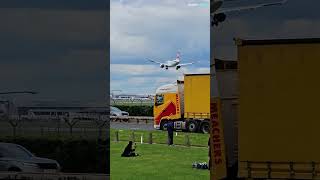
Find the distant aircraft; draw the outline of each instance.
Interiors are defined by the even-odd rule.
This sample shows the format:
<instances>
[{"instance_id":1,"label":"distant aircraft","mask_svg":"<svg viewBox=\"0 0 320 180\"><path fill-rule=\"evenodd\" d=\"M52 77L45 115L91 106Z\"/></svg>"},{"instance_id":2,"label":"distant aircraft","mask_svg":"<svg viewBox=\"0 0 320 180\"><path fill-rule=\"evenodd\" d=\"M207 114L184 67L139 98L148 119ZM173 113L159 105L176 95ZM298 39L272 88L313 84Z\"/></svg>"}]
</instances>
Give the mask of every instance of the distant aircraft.
<instances>
[{"instance_id":1,"label":"distant aircraft","mask_svg":"<svg viewBox=\"0 0 320 180\"><path fill-rule=\"evenodd\" d=\"M181 62L180 57L180 52L178 52L176 56L176 59L173 60L169 60L165 62L166 63L156 61L151 59L149 59L149 61L159 64L160 64L160 68L165 68L167 71L169 67L175 67L176 69L177 70L183 66L190 65L194 63L194 62L187 63L181 64L179 63Z\"/></svg>"},{"instance_id":2,"label":"distant aircraft","mask_svg":"<svg viewBox=\"0 0 320 180\"><path fill-rule=\"evenodd\" d=\"M287 2L287 0L274 0L271 2L267 3L258 3L254 5L242 6L236 6L232 7L224 8L221 6L226 2L231 3L235 3L238 1L239 3L239 0L210 0L210 6L211 26L218 26L218 24L226 20L226 13L230 12L246 10L250 10L262 7L277 5L281 5Z\"/></svg>"}]
</instances>

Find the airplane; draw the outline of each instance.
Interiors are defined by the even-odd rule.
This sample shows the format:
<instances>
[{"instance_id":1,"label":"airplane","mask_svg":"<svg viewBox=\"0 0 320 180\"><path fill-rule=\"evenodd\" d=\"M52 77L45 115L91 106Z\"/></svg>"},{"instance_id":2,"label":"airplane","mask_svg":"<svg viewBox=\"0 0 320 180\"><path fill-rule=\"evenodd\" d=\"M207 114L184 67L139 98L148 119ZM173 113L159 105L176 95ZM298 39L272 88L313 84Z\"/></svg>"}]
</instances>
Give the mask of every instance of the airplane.
<instances>
[{"instance_id":1,"label":"airplane","mask_svg":"<svg viewBox=\"0 0 320 180\"><path fill-rule=\"evenodd\" d=\"M270 6L279 5L285 4L288 0L274 0L273 2L265 3L260 3L253 5L241 6L237 6L233 7L223 8L222 5L226 2L230 3L231 2L235 2L240 0L210 0L210 12L211 22L211 26L218 26L218 24L226 20L226 15L225 13L238 11L247 10L251 10L256 9L262 7Z\"/></svg>"},{"instance_id":2,"label":"airplane","mask_svg":"<svg viewBox=\"0 0 320 180\"><path fill-rule=\"evenodd\" d=\"M167 62L165 63L159 62L151 59L147 59L150 61L155 63L160 64L160 68L165 68L167 71L169 67L175 67L176 69L177 70L183 66L190 65L194 63L194 62L187 63L181 64L179 63L181 62L180 57L180 52L178 52L176 56L176 59L172 60L165 61Z\"/></svg>"}]
</instances>

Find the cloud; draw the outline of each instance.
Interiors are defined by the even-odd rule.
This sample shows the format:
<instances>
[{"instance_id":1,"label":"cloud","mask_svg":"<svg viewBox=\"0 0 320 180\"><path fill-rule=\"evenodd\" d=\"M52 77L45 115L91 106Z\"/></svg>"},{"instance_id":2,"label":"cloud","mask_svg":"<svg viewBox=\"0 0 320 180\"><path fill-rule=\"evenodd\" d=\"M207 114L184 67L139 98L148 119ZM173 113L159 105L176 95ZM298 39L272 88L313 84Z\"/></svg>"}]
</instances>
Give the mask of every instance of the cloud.
<instances>
[{"instance_id":1,"label":"cloud","mask_svg":"<svg viewBox=\"0 0 320 180\"><path fill-rule=\"evenodd\" d=\"M212 31L214 37L216 37L213 42L214 48L214 54L216 58L220 58L228 60L237 60L237 48L232 38L251 39L286 39L309 38L318 38L320 34L320 20L319 19L297 18L289 19L283 18L277 21L270 21L266 24L267 19L262 19L258 21L247 17L246 18L236 17L227 20L225 24L221 25L223 26Z\"/></svg>"},{"instance_id":2,"label":"cloud","mask_svg":"<svg viewBox=\"0 0 320 180\"><path fill-rule=\"evenodd\" d=\"M154 93L155 89L162 85L176 82L176 80L183 80L184 74L194 74L209 73L211 68L201 67L183 67L178 71L173 68L166 70L156 66L151 65L117 64L111 64L111 89L119 89L123 91L123 93L134 93L138 94L149 93Z\"/></svg>"},{"instance_id":3,"label":"cloud","mask_svg":"<svg viewBox=\"0 0 320 180\"><path fill-rule=\"evenodd\" d=\"M156 72L160 72L161 70L160 68L153 65L144 65L126 64L111 64L110 66L110 70L111 76L124 75L122 74L133 75L148 75L153 74Z\"/></svg>"},{"instance_id":4,"label":"cloud","mask_svg":"<svg viewBox=\"0 0 320 180\"><path fill-rule=\"evenodd\" d=\"M72 0L65 3L66 7L62 7L63 3L61 0L50 0L46 1L32 0L30 2L18 4L18 0L4 1L0 13L0 20L2 24L0 27L0 43L1 75L0 80L3 85L0 91L9 91L34 90L39 92L37 98L64 100L68 101L72 99L87 101L89 99L104 101L107 92L108 83L107 79L108 75L108 63L107 59L108 55L107 42L110 35L107 31L108 25L108 17L106 11L100 9L96 9L91 5L99 2L106 3L99 0L93 1L87 6L81 6L90 1L82 0L77 1ZM104 6L100 4L101 8Z\"/></svg>"},{"instance_id":5,"label":"cloud","mask_svg":"<svg viewBox=\"0 0 320 180\"><path fill-rule=\"evenodd\" d=\"M111 25L110 29L111 63L110 69L111 73L111 89L120 89L128 93L143 93L147 92L152 93L155 89L161 85L175 82L177 79L181 79L185 72L191 73L201 72L203 67L209 67L210 44L209 19L209 8L192 7L188 7L187 1L175 0L166 0L162 1L150 0L138 0L132 1L126 0L122 0L120 4L119 1L111 1ZM191 66L183 67L178 71L174 68L169 68L169 70L161 69L159 65L148 62L147 57L165 63L167 60L174 59L177 51L181 52L182 62L200 61L202 62Z\"/></svg>"},{"instance_id":6,"label":"cloud","mask_svg":"<svg viewBox=\"0 0 320 180\"><path fill-rule=\"evenodd\" d=\"M39 92L38 98L64 100L71 99L77 99L81 100L90 99L103 99L107 90L107 62L104 61L106 53L104 51L94 50L77 50L71 51L66 55L54 60L46 59L42 61L29 61L29 60L14 62L1 62L1 73L0 80L5 86L1 87L1 91L11 91L30 90L34 90Z\"/></svg>"},{"instance_id":7,"label":"cloud","mask_svg":"<svg viewBox=\"0 0 320 180\"><path fill-rule=\"evenodd\" d=\"M151 75L158 76L169 76L186 73L209 73L211 68L207 67L190 67L192 66L187 67L183 67L177 71L175 68L170 68L167 70L161 68L156 65L146 65L126 64L112 64L110 65L111 77L113 77L126 75L129 76L147 76Z\"/></svg>"},{"instance_id":8,"label":"cloud","mask_svg":"<svg viewBox=\"0 0 320 180\"><path fill-rule=\"evenodd\" d=\"M186 53L202 52L205 50L209 53L209 9L201 8L189 8L186 4L177 2L168 4L166 3L155 3L155 1L152 3L141 4L141 6L133 6L131 4L124 6L119 3L112 2L111 7L111 33L110 31L111 53L112 61L117 61L118 64L121 59L117 57L137 57L156 56L160 57L175 53L177 50L181 50Z\"/></svg>"},{"instance_id":9,"label":"cloud","mask_svg":"<svg viewBox=\"0 0 320 180\"><path fill-rule=\"evenodd\" d=\"M13 8L18 9L16 8L21 8L26 9L24 8L35 9L45 9L66 10L100 10L104 11L109 8L109 2L104 0L67 0L69 1L61 0L45 0L47 1L39 0L27 0L29 1L21 0L2 0L1 2L1 6L0 8Z\"/></svg>"},{"instance_id":10,"label":"cloud","mask_svg":"<svg viewBox=\"0 0 320 180\"><path fill-rule=\"evenodd\" d=\"M44 42L45 41L55 43L72 41L75 44L83 42L89 43L105 41L107 34L107 18L105 12L97 11L64 10L29 9L1 9L0 16L0 21L5 22L4 25L0 27L0 31L7 36L16 36L20 41L24 40L33 41L33 42L38 41Z\"/></svg>"}]
</instances>

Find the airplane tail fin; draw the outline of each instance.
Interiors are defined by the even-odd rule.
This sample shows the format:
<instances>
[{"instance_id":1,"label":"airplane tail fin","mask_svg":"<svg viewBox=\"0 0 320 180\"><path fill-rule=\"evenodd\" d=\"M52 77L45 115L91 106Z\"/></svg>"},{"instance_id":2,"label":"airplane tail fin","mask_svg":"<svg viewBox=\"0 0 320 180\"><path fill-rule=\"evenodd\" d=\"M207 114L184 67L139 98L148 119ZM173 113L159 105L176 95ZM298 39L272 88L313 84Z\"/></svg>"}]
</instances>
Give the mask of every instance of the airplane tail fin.
<instances>
[{"instance_id":1,"label":"airplane tail fin","mask_svg":"<svg viewBox=\"0 0 320 180\"><path fill-rule=\"evenodd\" d=\"M181 56L179 51L178 50L176 57L176 59L180 61L180 56Z\"/></svg>"}]
</instances>

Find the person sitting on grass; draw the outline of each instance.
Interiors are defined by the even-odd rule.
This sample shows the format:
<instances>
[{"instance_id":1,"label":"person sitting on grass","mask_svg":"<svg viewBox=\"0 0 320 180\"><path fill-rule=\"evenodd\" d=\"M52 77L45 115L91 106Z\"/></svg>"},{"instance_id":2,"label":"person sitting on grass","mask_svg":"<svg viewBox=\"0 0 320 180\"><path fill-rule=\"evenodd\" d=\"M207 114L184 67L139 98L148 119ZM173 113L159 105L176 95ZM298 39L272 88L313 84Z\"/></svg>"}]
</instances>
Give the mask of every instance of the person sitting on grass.
<instances>
[{"instance_id":1,"label":"person sitting on grass","mask_svg":"<svg viewBox=\"0 0 320 180\"><path fill-rule=\"evenodd\" d=\"M135 150L132 146L133 142L131 141L129 141L128 145L126 147L123 152L121 156L124 157L130 157L139 156L139 154L137 154L136 155Z\"/></svg>"}]
</instances>

